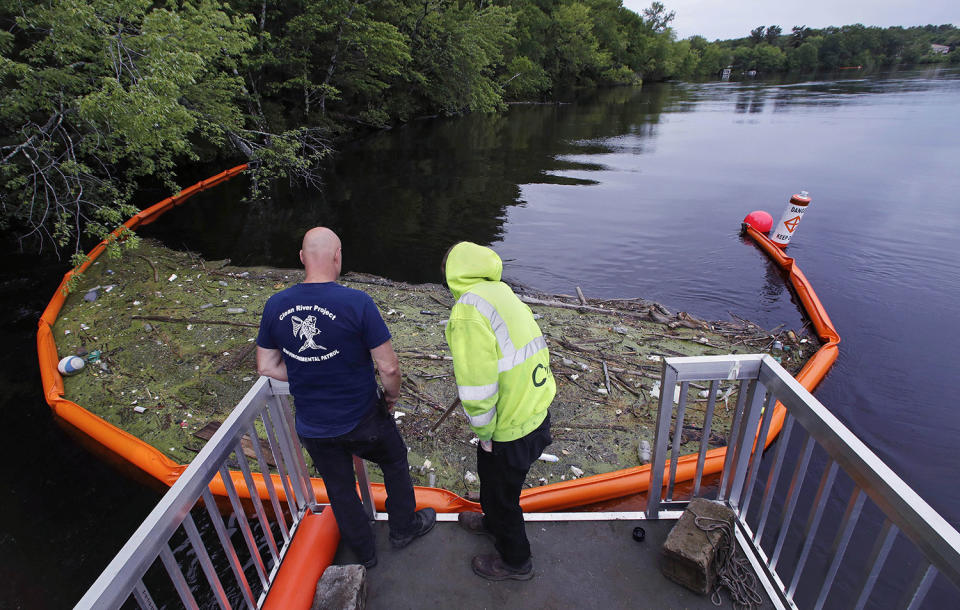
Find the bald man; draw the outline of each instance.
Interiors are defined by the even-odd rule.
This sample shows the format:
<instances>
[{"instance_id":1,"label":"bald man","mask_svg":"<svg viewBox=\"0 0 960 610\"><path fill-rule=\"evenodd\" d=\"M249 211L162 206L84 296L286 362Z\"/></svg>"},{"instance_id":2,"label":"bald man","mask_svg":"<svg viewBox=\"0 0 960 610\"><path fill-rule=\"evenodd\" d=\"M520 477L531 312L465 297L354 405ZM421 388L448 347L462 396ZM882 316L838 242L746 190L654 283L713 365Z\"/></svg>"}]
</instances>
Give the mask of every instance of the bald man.
<instances>
[{"instance_id":1,"label":"bald man","mask_svg":"<svg viewBox=\"0 0 960 610\"><path fill-rule=\"evenodd\" d=\"M337 284L342 264L341 242L335 233L326 227L315 227L305 234L299 256L307 274L304 281L273 295L265 304L257 342L257 372L281 381L289 381L295 405L296 431L323 480L343 539L367 569L378 563L373 531L357 494L352 459L354 455L378 464L384 474L391 545L400 549L432 529L437 517L430 507L415 512L415 499L407 461L407 450L391 414L399 394L401 379L398 360L391 343L390 334L373 300L366 293ZM383 388L378 391L374 362Z\"/></svg>"}]
</instances>

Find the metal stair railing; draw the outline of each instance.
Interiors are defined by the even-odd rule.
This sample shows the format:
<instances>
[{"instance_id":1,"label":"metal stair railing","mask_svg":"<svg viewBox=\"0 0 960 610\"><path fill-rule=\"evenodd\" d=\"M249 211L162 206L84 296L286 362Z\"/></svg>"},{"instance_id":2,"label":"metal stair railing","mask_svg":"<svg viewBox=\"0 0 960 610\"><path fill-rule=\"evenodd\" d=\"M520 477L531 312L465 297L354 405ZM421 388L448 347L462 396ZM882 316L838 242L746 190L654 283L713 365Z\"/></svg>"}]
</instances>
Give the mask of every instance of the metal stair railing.
<instances>
[{"instance_id":1,"label":"metal stair railing","mask_svg":"<svg viewBox=\"0 0 960 610\"><path fill-rule=\"evenodd\" d=\"M650 490L663 490L649 495L646 518L672 516L687 503L675 495L712 497L732 508L738 518L736 537L776 606L790 608L922 607L935 582L939 598L960 600L960 534L768 354L665 358L661 381L660 400L653 451ZM692 382L709 381L694 481L683 490L675 484ZM720 480L702 477L711 431L717 429L717 401L730 397L733 389L739 389ZM786 412L779 437L764 451L762 441L784 408ZM930 607L940 607L942 602L926 600Z\"/></svg>"},{"instance_id":2,"label":"metal stair railing","mask_svg":"<svg viewBox=\"0 0 960 610\"><path fill-rule=\"evenodd\" d=\"M262 604L300 522L308 510L319 511L287 398L288 384L261 376L217 431L78 603L77 608L118 608L132 596L142 608L157 608L143 578L159 558L170 580L157 586L173 586L185 608L199 608L195 594L202 588L196 583L188 583L175 555L183 547L194 554L209 589L205 591L213 600L202 600L204 606L216 604L223 608L233 607L225 591L239 592L242 597L237 603L254 609ZM215 481L222 482L244 543L239 553L235 547L210 488ZM214 533L206 530L207 543L190 512L199 509L201 500L215 532L216 541L211 543ZM257 490L257 476L252 473L247 457L252 452L264 479L259 482L268 492L269 504L265 506ZM269 447L276 469L272 476L262 443ZM187 541L177 549L171 548L171 537L184 535ZM235 481L226 467L238 463L241 476ZM244 570L244 564L254 566L256 577L251 584ZM247 517L244 502L249 502L255 515L253 527ZM278 479L283 492L282 498L275 483Z\"/></svg>"}]
</instances>

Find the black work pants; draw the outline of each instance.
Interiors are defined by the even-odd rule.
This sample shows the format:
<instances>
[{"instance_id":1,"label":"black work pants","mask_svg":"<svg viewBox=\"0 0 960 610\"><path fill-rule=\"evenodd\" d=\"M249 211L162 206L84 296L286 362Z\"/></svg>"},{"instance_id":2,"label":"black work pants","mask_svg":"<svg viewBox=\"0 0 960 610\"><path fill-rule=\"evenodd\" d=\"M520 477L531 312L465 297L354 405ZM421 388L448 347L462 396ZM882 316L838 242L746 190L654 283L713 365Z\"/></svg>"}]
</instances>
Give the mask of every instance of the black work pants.
<instances>
[{"instance_id":1,"label":"black work pants","mask_svg":"<svg viewBox=\"0 0 960 610\"><path fill-rule=\"evenodd\" d=\"M530 546L526 535L522 509L519 504L520 494L527 474L532 464L552 441L550 434L550 417L548 413L542 424L533 431L517 440L505 442L493 441L493 452L484 451L478 444L477 457L477 467L481 485L480 500L484 516L484 527L495 535L495 547L505 564L514 568L522 567L531 556Z\"/></svg>"},{"instance_id":2,"label":"black work pants","mask_svg":"<svg viewBox=\"0 0 960 610\"><path fill-rule=\"evenodd\" d=\"M378 406L374 406L371 413L351 431L340 436L329 438L299 438L310 455L318 472L323 479L342 538L363 563L375 556L375 541L372 529L358 493L352 459L354 455L378 464L382 471L387 495L386 506L390 533L398 537L412 534L417 524L414 518L416 503L408 467L407 450L392 416Z\"/></svg>"}]
</instances>

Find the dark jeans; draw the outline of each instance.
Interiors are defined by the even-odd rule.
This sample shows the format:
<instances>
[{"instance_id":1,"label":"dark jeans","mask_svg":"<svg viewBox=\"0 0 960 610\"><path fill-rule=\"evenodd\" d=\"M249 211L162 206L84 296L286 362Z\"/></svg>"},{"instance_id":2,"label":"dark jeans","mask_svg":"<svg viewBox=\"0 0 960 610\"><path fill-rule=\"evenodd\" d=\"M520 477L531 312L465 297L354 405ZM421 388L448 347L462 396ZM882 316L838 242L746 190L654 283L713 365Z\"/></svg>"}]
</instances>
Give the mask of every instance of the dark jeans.
<instances>
[{"instance_id":1,"label":"dark jeans","mask_svg":"<svg viewBox=\"0 0 960 610\"><path fill-rule=\"evenodd\" d=\"M514 441L493 443L493 453L485 451L477 445L477 467L481 485L480 500L484 516L484 527L495 535L495 546L505 564L514 567L522 567L531 556L530 547L526 534L522 511L519 500L523 484L530 467L552 441L550 434L550 418L549 412L543 423L527 435Z\"/></svg>"},{"instance_id":2,"label":"dark jeans","mask_svg":"<svg viewBox=\"0 0 960 610\"><path fill-rule=\"evenodd\" d=\"M348 433L332 438L300 438L325 484L332 508L344 542L355 552L361 562L372 558L375 554L374 534L357 491L352 459L353 454L378 464L382 470L387 494L386 507L389 517L389 529L393 536L405 536L413 532L417 524L414 518L415 498L408 467L407 450L392 416L375 405L371 413Z\"/></svg>"}]
</instances>

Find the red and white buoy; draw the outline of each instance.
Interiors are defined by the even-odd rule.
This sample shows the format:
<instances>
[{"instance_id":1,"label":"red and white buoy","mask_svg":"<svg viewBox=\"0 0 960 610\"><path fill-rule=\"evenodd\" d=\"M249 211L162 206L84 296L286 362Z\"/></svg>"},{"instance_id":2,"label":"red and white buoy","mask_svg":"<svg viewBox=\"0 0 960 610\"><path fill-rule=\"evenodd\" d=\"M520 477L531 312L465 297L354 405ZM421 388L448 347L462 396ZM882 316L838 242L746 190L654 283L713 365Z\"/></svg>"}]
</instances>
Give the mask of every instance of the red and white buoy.
<instances>
[{"instance_id":1,"label":"red and white buoy","mask_svg":"<svg viewBox=\"0 0 960 610\"><path fill-rule=\"evenodd\" d=\"M789 203L771 236L771 240L780 248L786 248L796 230L799 223L808 207L811 200L807 191L801 191L801 194L794 194L791 198Z\"/></svg>"}]
</instances>

